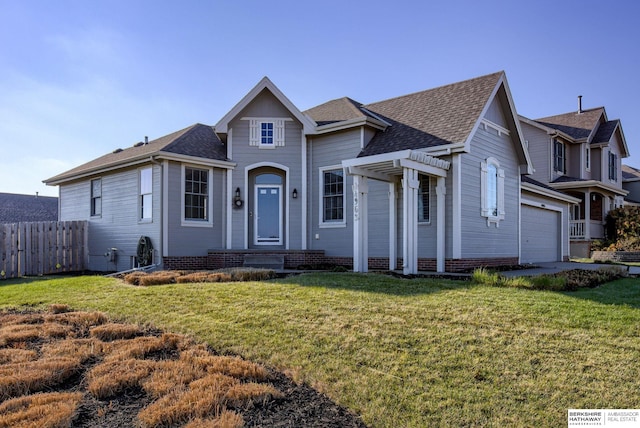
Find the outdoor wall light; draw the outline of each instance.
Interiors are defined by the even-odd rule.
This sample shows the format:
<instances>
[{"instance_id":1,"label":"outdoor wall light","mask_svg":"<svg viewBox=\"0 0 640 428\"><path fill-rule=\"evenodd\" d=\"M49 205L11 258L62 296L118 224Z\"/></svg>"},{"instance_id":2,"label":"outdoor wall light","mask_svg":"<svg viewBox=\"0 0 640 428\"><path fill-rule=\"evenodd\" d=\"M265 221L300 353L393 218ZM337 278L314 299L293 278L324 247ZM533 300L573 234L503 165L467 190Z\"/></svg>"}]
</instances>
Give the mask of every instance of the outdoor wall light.
<instances>
[{"instance_id":1,"label":"outdoor wall light","mask_svg":"<svg viewBox=\"0 0 640 428\"><path fill-rule=\"evenodd\" d=\"M235 195L233 199L234 207L239 208L241 208L243 204L243 202L241 198L240 188L238 186L235 191Z\"/></svg>"},{"instance_id":2,"label":"outdoor wall light","mask_svg":"<svg viewBox=\"0 0 640 428\"><path fill-rule=\"evenodd\" d=\"M297 189L295 188L294 187L292 194L293 199L297 199L298 195Z\"/></svg>"}]
</instances>

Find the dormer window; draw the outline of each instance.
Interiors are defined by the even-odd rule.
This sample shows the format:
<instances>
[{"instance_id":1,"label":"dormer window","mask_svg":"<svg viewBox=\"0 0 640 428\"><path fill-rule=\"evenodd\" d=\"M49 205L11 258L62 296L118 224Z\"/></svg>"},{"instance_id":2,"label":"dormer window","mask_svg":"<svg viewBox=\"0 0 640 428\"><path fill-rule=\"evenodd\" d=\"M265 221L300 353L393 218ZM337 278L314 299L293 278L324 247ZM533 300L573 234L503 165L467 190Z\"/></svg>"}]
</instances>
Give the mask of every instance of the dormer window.
<instances>
[{"instance_id":1,"label":"dormer window","mask_svg":"<svg viewBox=\"0 0 640 428\"><path fill-rule=\"evenodd\" d=\"M273 149L277 147L285 146L285 121L292 120L287 118L255 118L253 119L245 118L245 120L250 120L249 129L250 127L249 144L252 146L256 146L262 149Z\"/></svg>"},{"instance_id":2,"label":"dormer window","mask_svg":"<svg viewBox=\"0 0 640 428\"><path fill-rule=\"evenodd\" d=\"M554 170L559 173L564 174L566 173L566 149L564 143L558 140L554 140Z\"/></svg>"}]
</instances>

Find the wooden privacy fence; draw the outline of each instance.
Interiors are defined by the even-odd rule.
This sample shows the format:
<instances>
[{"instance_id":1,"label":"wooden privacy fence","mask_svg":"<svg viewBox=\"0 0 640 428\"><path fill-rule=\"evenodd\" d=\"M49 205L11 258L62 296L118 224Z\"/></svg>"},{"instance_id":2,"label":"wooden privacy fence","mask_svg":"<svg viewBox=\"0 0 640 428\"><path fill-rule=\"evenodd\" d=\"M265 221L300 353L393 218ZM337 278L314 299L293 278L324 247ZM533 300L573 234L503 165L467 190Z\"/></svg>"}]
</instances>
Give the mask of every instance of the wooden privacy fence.
<instances>
[{"instance_id":1,"label":"wooden privacy fence","mask_svg":"<svg viewBox=\"0 0 640 428\"><path fill-rule=\"evenodd\" d=\"M87 268L88 248L88 221L73 221L57 222L39 222L0 224L0 279L33 275L42 275L54 273L83 271Z\"/></svg>"}]
</instances>

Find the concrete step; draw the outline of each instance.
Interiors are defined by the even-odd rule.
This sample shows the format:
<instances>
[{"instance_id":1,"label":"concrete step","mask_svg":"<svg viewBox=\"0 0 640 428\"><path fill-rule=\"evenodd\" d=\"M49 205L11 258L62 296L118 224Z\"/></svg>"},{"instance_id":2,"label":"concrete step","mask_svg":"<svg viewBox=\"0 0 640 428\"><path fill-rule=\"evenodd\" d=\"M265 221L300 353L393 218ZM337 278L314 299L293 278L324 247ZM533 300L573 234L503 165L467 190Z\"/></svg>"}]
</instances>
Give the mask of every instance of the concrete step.
<instances>
[{"instance_id":1,"label":"concrete step","mask_svg":"<svg viewBox=\"0 0 640 428\"><path fill-rule=\"evenodd\" d=\"M258 254L248 254L244 255L243 266L246 267L261 268L279 270L284 270L284 255Z\"/></svg>"}]
</instances>

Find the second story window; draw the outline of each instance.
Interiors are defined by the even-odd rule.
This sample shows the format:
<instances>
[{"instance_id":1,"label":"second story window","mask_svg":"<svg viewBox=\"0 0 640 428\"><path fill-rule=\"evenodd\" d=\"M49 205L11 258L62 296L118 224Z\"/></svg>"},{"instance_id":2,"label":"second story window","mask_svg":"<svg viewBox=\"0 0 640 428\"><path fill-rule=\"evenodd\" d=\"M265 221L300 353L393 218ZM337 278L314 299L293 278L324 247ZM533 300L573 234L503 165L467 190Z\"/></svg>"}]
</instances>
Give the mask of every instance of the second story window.
<instances>
[{"instance_id":1,"label":"second story window","mask_svg":"<svg viewBox=\"0 0 640 428\"><path fill-rule=\"evenodd\" d=\"M562 174L566 173L566 149L564 144L558 140L554 140L554 170Z\"/></svg>"},{"instance_id":2,"label":"second story window","mask_svg":"<svg viewBox=\"0 0 640 428\"><path fill-rule=\"evenodd\" d=\"M613 181L617 181L617 156L614 152L609 152L608 158L608 162L609 180Z\"/></svg>"},{"instance_id":3,"label":"second story window","mask_svg":"<svg viewBox=\"0 0 640 428\"><path fill-rule=\"evenodd\" d=\"M273 145L274 141L274 126L273 122L261 122L261 136L260 145Z\"/></svg>"},{"instance_id":4,"label":"second story window","mask_svg":"<svg viewBox=\"0 0 640 428\"><path fill-rule=\"evenodd\" d=\"M101 179L91 180L91 206L90 208L91 216L100 216L102 213L101 207L102 208L101 200L102 192Z\"/></svg>"},{"instance_id":5,"label":"second story window","mask_svg":"<svg viewBox=\"0 0 640 428\"><path fill-rule=\"evenodd\" d=\"M590 147L587 146L585 149L585 167L587 171L590 170Z\"/></svg>"}]
</instances>

